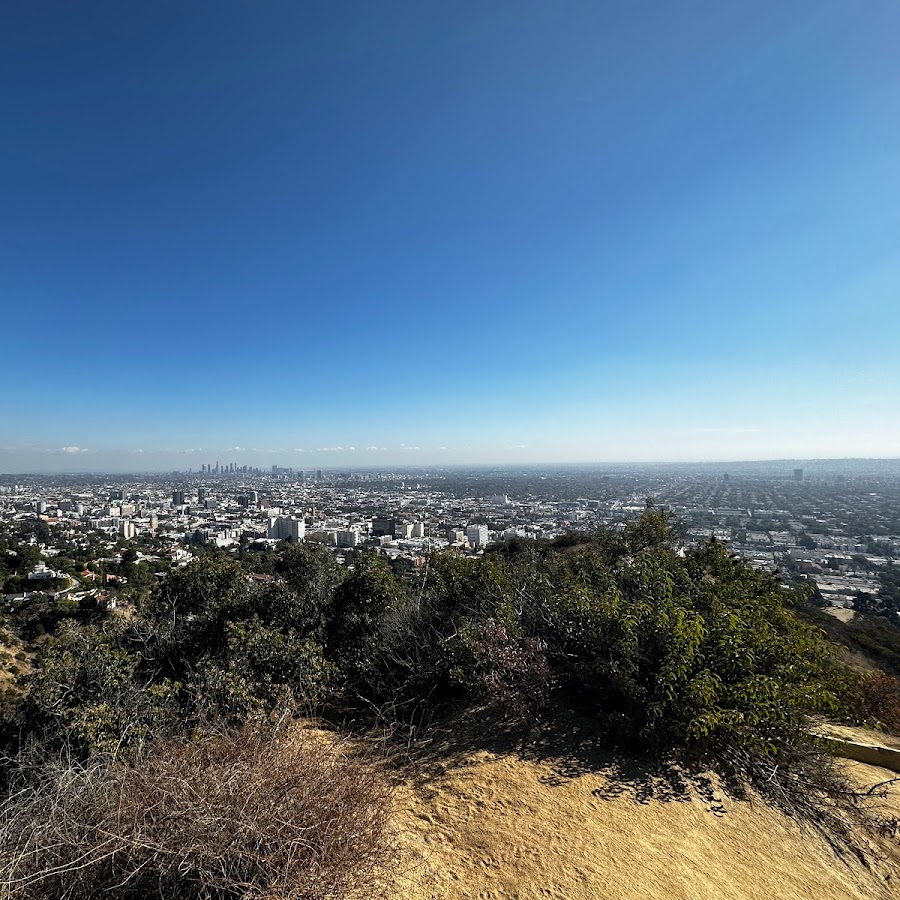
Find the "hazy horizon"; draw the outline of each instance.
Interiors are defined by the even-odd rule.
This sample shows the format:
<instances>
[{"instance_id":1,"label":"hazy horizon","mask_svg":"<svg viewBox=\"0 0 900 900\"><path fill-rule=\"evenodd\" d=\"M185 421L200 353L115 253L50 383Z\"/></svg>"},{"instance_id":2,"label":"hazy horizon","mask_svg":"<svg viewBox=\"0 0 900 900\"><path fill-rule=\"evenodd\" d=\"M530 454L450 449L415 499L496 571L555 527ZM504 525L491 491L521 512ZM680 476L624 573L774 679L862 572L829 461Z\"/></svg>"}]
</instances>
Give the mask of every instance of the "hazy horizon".
<instances>
[{"instance_id":1,"label":"hazy horizon","mask_svg":"<svg viewBox=\"0 0 900 900\"><path fill-rule=\"evenodd\" d=\"M381 463L340 464L332 461L318 465L293 465L293 469L310 473L320 469L327 472L348 471L363 473L370 471L388 471L405 472L454 470L503 469L605 468L610 469L676 469L689 468L726 470L729 466L738 473L743 469L761 468L774 470L780 467L785 475L791 475L795 466L804 467L807 475L838 470L872 475L873 469L895 468L900 475L900 457L774 457L753 459L617 460L570 460L554 461L540 460L455 462L451 460L425 460L417 462L387 459ZM199 466L108 468L87 465L70 467L11 470L0 470L0 477L69 475L118 476L163 475L177 473L212 479L226 476L201 471ZM237 463L259 468L264 476L269 473L272 465L285 465L276 461L267 463ZM234 460L219 459L223 467Z\"/></svg>"}]
</instances>

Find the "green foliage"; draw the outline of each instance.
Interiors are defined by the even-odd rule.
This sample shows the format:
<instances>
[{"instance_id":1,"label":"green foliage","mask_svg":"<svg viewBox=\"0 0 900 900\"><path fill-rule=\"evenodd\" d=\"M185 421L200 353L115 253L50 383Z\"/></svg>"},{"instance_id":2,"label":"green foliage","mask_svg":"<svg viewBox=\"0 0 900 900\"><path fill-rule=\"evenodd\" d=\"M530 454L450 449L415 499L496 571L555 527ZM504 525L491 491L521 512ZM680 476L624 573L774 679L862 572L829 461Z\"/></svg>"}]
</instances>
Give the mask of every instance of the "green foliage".
<instances>
[{"instance_id":1,"label":"green foliage","mask_svg":"<svg viewBox=\"0 0 900 900\"><path fill-rule=\"evenodd\" d=\"M317 544L285 544L275 564L275 571L296 594L309 609L312 616L318 615L329 605L338 586L343 578L343 572L329 552Z\"/></svg>"},{"instance_id":2,"label":"green foliage","mask_svg":"<svg viewBox=\"0 0 900 900\"><path fill-rule=\"evenodd\" d=\"M349 679L358 682L367 679L376 663L380 642L380 629L385 616L401 602L402 590L389 565L373 553L360 553L355 556L353 570L336 588L332 601L328 607L326 641L333 657Z\"/></svg>"},{"instance_id":3,"label":"green foliage","mask_svg":"<svg viewBox=\"0 0 900 900\"><path fill-rule=\"evenodd\" d=\"M834 660L818 630L799 620L795 612L805 597L729 554L717 541L681 550L665 513L650 507L622 530L601 532L554 545L540 542L476 559L447 554L432 556L424 570L397 578L379 555L359 552L345 572L322 547L284 543L270 561L275 580L252 580L240 562L214 552L171 574L127 626L64 627L39 656L31 679L26 718L32 731L71 743L87 754L136 740L160 727L163 713L186 728L208 716L244 721L364 698L374 704L432 706L445 702L489 702L513 717L533 717L555 690L591 712L612 743L655 752L682 749L721 755L727 747L759 755L777 754L801 733L807 714L838 708Z\"/></svg>"},{"instance_id":4,"label":"green foliage","mask_svg":"<svg viewBox=\"0 0 900 900\"><path fill-rule=\"evenodd\" d=\"M154 683L142 675L142 656L126 648L125 630L118 625L79 627L72 621L62 623L57 637L42 649L35 662L35 671L24 679L28 692L21 711L23 721L51 747L67 747L77 755L87 756L98 753L113 753L138 744L177 712L174 702L178 685L165 680Z\"/></svg>"},{"instance_id":5,"label":"green foliage","mask_svg":"<svg viewBox=\"0 0 900 900\"><path fill-rule=\"evenodd\" d=\"M294 629L279 630L263 623L257 616L247 621L231 622L226 625L226 647L218 658L209 657L200 668L195 684L196 699L204 709L238 722L265 718L274 711L295 713L304 710L315 711L326 697L328 688L336 679L336 668L325 659L322 645Z\"/></svg>"},{"instance_id":6,"label":"green foliage","mask_svg":"<svg viewBox=\"0 0 900 900\"><path fill-rule=\"evenodd\" d=\"M151 599L151 611L159 655L171 677L184 681L189 687L195 709L243 720L279 709L292 710L321 702L329 685L335 680L336 668L325 660L321 639L334 563L298 544L286 549L292 582L303 590L293 590L286 584L252 584L237 562L214 556L204 557L173 574Z\"/></svg>"},{"instance_id":7,"label":"green foliage","mask_svg":"<svg viewBox=\"0 0 900 900\"><path fill-rule=\"evenodd\" d=\"M796 598L784 591L777 579L729 556L722 544L712 542L679 555L661 539L661 531L642 527L624 540L633 552L612 567L588 549L570 563L572 572L553 601L549 651L571 689L590 704L614 741L656 747L692 746L700 748L730 740L763 752L775 750L779 737L798 730L806 712L831 708L838 702L826 685L830 669L827 648L815 632L799 622L790 608Z\"/></svg>"},{"instance_id":8,"label":"green foliage","mask_svg":"<svg viewBox=\"0 0 900 900\"><path fill-rule=\"evenodd\" d=\"M727 745L769 755L800 732L808 713L836 709L839 704L832 682L833 658L818 632L797 620L793 607L803 599L774 578L729 555L722 543L713 542L677 553L665 514L651 508L619 534L607 533L560 548L540 548L508 558L492 553L479 560L436 558L418 597L408 598L390 619L383 643L381 679L373 684L403 697L454 698L460 687L472 695L493 699L506 708L532 709L547 697L542 685L549 681L595 714L612 742L642 749L690 748L713 752Z\"/></svg>"}]
</instances>

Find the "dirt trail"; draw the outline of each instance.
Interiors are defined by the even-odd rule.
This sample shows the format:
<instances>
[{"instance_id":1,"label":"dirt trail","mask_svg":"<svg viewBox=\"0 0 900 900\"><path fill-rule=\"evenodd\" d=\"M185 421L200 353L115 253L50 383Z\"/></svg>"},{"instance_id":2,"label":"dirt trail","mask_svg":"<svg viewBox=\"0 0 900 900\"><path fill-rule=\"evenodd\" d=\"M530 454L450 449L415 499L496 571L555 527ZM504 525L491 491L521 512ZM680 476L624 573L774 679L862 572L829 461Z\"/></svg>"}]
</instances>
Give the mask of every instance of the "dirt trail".
<instances>
[{"instance_id":1,"label":"dirt trail","mask_svg":"<svg viewBox=\"0 0 900 900\"><path fill-rule=\"evenodd\" d=\"M591 771L563 774L552 762L481 750L459 755L442 770L400 786L397 801L408 856L407 871L396 883L394 894L407 900L455 900L459 898L557 898L567 900L871 900L900 897L900 868L883 859L868 870L852 856L841 860L816 832L761 804L730 800L710 784L708 789L686 798L677 785L646 790L637 782L622 792L620 779ZM853 778L862 785L880 780L880 771L854 765Z\"/></svg>"}]
</instances>

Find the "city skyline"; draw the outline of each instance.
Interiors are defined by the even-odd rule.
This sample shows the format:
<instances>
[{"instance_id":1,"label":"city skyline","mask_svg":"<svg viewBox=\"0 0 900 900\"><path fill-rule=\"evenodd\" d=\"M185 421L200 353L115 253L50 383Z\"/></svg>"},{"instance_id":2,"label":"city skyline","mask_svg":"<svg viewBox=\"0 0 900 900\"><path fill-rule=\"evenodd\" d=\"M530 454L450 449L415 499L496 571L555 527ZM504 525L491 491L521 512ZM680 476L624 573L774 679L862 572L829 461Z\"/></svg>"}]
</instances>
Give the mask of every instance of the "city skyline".
<instances>
[{"instance_id":1,"label":"city skyline","mask_svg":"<svg viewBox=\"0 0 900 900\"><path fill-rule=\"evenodd\" d=\"M0 289L5 379L0 396L0 472L172 470L230 455L242 464L304 467L460 463L636 462L900 456L900 303L900 115L900 70L893 39L900 29L900 6L879 0L862 9L850 0L718 4L696 0L683 4L453 4L234 4L159 3L139 8L110 2L19 4L5 11L0 53L6 104L0 144Z\"/></svg>"},{"instance_id":2,"label":"city skyline","mask_svg":"<svg viewBox=\"0 0 900 900\"><path fill-rule=\"evenodd\" d=\"M871 464L887 465L889 470L900 469L900 457L882 456L791 456L712 458L600 459L567 460L511 459L509 453L495 460L461 461L449 457L449 448L443 448L446 458L429 457L427 448L406 448L406 458L387 448L378 448L381 459L374 456L374 451L358 453L354 448L329 448L330 456L297 458L294 454L282 452L275 463L261 450L259 455L248 454L208 463L203 462L205 450L180 451L169 456L143 452L126 454L95 452L73 447L49 451L27 451L22 454L23 465L17 469L7 463L13 457L8 448L0 448L0 454L6 454L7 468L0 468L0 476L108 475L113 476L183 474L199 479L234 476L302 475L313 478L317 472L407 473L472 469L536 470L542 468L628 469L683 468L696 467L701 470L719 467L724 473L730 467L763 466L775 472L779 466L788 474L796 464L848 467L847 473L852 474L856 463L863 472Z\"/></svg>"}]
</instances>

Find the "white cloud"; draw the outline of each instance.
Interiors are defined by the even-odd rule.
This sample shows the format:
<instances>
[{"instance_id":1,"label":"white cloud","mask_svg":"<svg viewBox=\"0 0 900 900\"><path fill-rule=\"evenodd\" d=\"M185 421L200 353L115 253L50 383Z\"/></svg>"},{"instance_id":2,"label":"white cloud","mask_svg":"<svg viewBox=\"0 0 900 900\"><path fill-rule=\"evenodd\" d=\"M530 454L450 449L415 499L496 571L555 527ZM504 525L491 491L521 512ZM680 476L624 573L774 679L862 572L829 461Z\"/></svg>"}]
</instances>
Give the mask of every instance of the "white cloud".
<instances>
[{"instance_id":1,"label":"white cloud","mask_svg":"<svg viewBox=\"0 0 900 900\"><path fill-rule=\"evenodd\" d=\"M688 429L695 433L710 433L733 434L740 434L757 433L761 431L759 427L744 426L713 426L709 427L700 427Z\"/></svg>"},{"instance_id":2,"label":"white cloud","mask_svg":"<svg viewBox=\"0 0 900 900\"><path fill-rule=\"evenodd\" d=\"M76 454L88 452L88 448L83 448L76 446L65 446L58 449L58 451L50 451L53 452L60 452L68 454Z\"/></svg>"}]
</instances>

